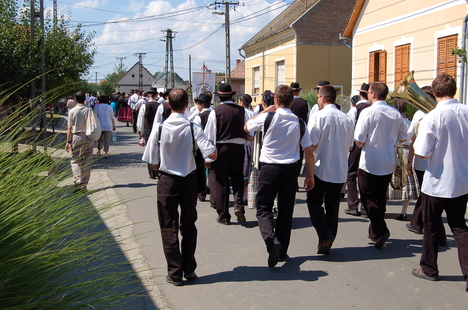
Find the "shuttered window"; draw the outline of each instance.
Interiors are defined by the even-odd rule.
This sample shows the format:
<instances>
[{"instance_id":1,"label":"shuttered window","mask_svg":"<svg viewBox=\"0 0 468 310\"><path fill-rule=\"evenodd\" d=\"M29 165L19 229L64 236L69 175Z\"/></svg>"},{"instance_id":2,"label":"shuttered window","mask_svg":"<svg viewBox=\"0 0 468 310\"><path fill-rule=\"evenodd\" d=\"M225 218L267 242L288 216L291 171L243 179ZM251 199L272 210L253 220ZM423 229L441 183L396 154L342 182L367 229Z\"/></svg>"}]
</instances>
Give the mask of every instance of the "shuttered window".
<instances>
[{"instance_id":1,"label":"shuttered window","mask_svg":"<svg viewBox=\"0 0 468 310\"><path fill-rule=\"evenodd\" d=\"M284 61L279 61L275 63L276 70L275 79L275 89L276 87L276 86L281 85L286 83L285 78L285 61L283 60Z\"/></svg>"},{"instance_id":2,"label":"shuttered window","mask_svg":"<svg viewBox=\"0 0 468 310\"><path fill-rule=\"evenodd\" d=\"M397 46L395 49L395 88L396 88L403 79L409 72L409 66L410 48L410 44L404 44L406 45Z\"/></svg>"},{"instance_id":3,"label":"shuttered window","mask_svg":"<svg viewBox=\"0 0 468 310\"><path fill-rule=\"evenodd\" d=\"M253 95L257 95L260 94L260 67L256 67L252 69L252 84L253 82L252 89L252 93Z\"/></svg>"},{"instance_id":4,"label":"shuttered window","mask_svg":"<svg viewBox=\"0 0 468 310\"><path fill-rule=\"evenodd\" d=\"M369 53L369 83L375 82L376 81L380 81L384 83L386 83L386 78L387 56L387 52L383 50L379 50L381 51L376 51Z\"/></svg>"},{"instance_id":5,"label":"shuttered window","mask_svg":"<svg viewBox=\"0 0 468 310\"><path fill-rule=\"evenodd\" d=\"M450 36L444 37L438 39L438 53L437 60L438 58L437 75L442 73L446 73L450 75L455 79L457 74L456 70L457 68L457 55L452 55L451 51L457 48L458 35L454 35Z\"/></svg>"}]
</instances>

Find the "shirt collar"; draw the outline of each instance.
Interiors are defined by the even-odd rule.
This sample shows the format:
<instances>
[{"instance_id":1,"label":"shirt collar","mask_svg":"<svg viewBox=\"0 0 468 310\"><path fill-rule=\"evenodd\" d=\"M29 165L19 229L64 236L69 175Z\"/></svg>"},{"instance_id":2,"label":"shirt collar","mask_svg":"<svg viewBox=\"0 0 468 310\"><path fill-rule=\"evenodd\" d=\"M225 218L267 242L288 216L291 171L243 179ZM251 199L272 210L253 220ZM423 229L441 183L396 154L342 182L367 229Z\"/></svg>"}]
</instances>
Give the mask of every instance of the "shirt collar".
<instances>
[{"instance_id":1,"label":"shirt collar","mask_svg":"<svg viewBox=\"0 0 468 310\"><path fill-rule=\"evenodd\" d=\"M302 98L299 96L294 96L295 100L297 98Z\"/></svg>"},{"instance_id":2,"label":"shirt collar","mask_svg":"<svg viewBox=\"0 0 468 310\"><path fill-rule=\"evenodd\" d=\"M326 104L322 110L327 109L337 109L336 105L334 104L327 104L327 106Z\"/></svg>"},{"instance_id":3,"label":"shirt collar","mask_svg":"<svg viewBox=\"0 0 468 310\"><path fill-rule=\"evenodd\" d=\"M221 102L221 104L234 104L234 102L232 101L223 101L225 102Z\"/></svg>"},{"instance_id":4,"label":"shirt collar","mask_svg":"<svg viewBox=\"0 0 468 310\"><path fill-rule=\"evenodd\" d=\"M379 100L375 102L371 105L387 105L386 101L382 100Z\"/></svg>"},{"instance_id":5,"label":"shirt collar","mask_svg":"<svg viewBox=\"0 0 468 310\"><path fill-rule=\"evenodd\" d=\"M456 104L460 102L456 99L446 99L448 100L439 101L441 102L437 103L436 108L443 105L454 104Z\"/></svg>"}]
</instances>

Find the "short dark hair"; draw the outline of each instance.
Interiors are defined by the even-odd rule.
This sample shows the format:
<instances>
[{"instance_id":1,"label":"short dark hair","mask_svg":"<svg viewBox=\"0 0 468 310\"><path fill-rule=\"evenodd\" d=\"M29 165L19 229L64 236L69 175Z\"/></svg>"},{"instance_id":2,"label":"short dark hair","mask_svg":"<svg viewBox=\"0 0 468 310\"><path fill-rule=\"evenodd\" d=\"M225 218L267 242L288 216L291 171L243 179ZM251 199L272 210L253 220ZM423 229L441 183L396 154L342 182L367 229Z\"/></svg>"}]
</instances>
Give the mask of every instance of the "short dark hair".
<instances>
[{"instance_id":1,"label":"short dark hair","mask_svg":"<svg viewBox=\"0 0 468 310\"><path fill-rule=\"evenodd\" d=\"M442 73L435 78L432 83L433 92L435 93L435 96L440 98L444 97L448 97L453 98L455 95L457 90L456 83L453 77L446 73Z\"/></svg>"},{"instance_id":2,"label":"short dark hair","mask_svg":"<svg viewBox=\"0 0 468 310\"><path fill-rule=\"evenodd\" d=\"M360 96L362 97L366 100L368 100L368 92L361 92L360 90L359 95Z\"/></svg>"},{"instance_id":3,"label":"short dark hair","mask_svg":"<svg viewBox=\"0 0 468 310\"><path fill-rule=\"evenodd\" d=\"M433 94L433 88L430 86L424 86L420 88L422 89L420 90L423 90L426 94L426 95L430 96L434 101L435 99L435 98Z\"/></svg>"},{"instance_id":4,"label":"short dark hair","mask_svg":"<svg viewBox=\"0 0 468 310\"><path fill-rule=\"evenodd\" d=\"M395 101L394 106L402 115L406 113L406 102L404 100L400 99L399 99Z\"/></svg>"},{"instance_id":5,"label":"short dark hair","mask_svg":"<svg viewBox=\"0 0 468 310\"><path fill-rule=\"evenodd\" d=\"M85 101L86 97L83 91L78 91L75 95L76 101L79 103L83 104Z\"/></svg>"},{"instance_id":6,"label":"short dark hair","mask_svg":"<svg viewBox=\"0 0 468 310\"><path fill-rule=\"evenodd\" d=\"M101 95L99 98L99 103L107 103L107 104L109 103L109 99L107 95Z\"/></svg>"},{"instance_id":7,"label":"short dark hair","mask_svg":"<svg viewBox=\"0 0 468 310\"><path fill-rule=\"evenodd\" d=\"M335 103L336 99L336 90L333 86L329 85L325 86L324 86L319 89L318 94L323 96L325 98L325 102L328 103Z\"/></svg>"},{"instance_id":8,"label":"short dark hair","mask_svg":"<svg viewBox=\"0 0 468 310\"><path fill-rule=\"evenodd\" d=\"M377 81L370 84L369 91L376 93L378 101L379 100L385 100L389 92L388 87L385 83L378 81Z\"/></svg>"},{"instance_id":9,"label":"short dark hair","mask_svg":"<svg viewBox=\"0 0 468 310\"><path fill-rule=\"evenodd\" d=\"M286 108L290 108L291 104L294 99L294 93L292 89L289 86L285 85L280 85L276 87L275 92L275 97L277 98L279 102L279 106Z\"/></svg>"},{"instance_id":10,"label":"short dark hair","mask_svg":"<svg viewBox=\"0 0 468 310\"><path fill-rule=\"evenodd\" d=\"M179 112L183 111L188 102L188 95L186 91L182 89L178 88L171 90L168 95L169 103L171 107L171 110Z\"/></svg>"}]
</instances>

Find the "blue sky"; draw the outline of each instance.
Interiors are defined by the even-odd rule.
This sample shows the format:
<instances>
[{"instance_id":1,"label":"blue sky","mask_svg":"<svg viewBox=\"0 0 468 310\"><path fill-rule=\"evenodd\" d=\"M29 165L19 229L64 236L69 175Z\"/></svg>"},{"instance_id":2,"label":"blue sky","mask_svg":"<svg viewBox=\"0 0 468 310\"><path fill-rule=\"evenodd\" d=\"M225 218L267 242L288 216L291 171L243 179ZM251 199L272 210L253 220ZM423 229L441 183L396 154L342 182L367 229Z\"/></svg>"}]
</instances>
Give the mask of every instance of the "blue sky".
<instances>
[{"instance_id":1,"label":"blue sky","mask_svg":"<svg viewBox=\"0 0 468 310\"><path fill-rule=\"evenodd\" d=\"M165 42L159 41L165 36L161 30L170 29L176 33L173 42L175 71L185 79L189 77L189 54L192 58L192 71L199 71L204 61L208 68L217 72L225 72L225 31L222 26L226 17L212 14L215 9L211 5L216 1L198 0L175 0L169 1L125 0L57 0L59 13L69 15L72 27L81 22L86 33L95 32L94 42L98 52L95 58L95 63L86 78L93 83L97 74L98 80L103 79L107 73L113 72L120 63L118 58L125 57L122 65L128 69L139 60L133 53L146 53L143 59L143 65L152 73L163 70L165 62ZM242 2L238 1L240 5L230 9L231 29L231 68L235 67L235 60L241 58L238 51L242 45L282 11L292 0L281 1L273 0L251 0ZM44 0L45 8L52 9L53 0ZM224 11L224 6L217 10Z\"/></svg>"}]
</instances>

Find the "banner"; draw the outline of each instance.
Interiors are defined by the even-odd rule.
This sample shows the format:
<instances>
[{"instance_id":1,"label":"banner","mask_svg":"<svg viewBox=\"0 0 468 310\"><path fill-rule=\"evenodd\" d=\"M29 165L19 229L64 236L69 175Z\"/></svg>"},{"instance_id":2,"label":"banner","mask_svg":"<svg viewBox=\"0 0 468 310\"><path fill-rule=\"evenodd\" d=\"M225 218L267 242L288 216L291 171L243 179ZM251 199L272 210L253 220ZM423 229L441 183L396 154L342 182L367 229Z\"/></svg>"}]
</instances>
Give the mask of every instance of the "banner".
<instances>
[{"instance_id":1,"label":"banner","mask_svg":"<svg viewBox=\"0 0 468 310\"><path fill-rule=\"evenodd\" d=\"M215 73L207 72L204 73L200 72L193 72L192 75L192 81L193 89L192 87L193 99L194 99L200 95L203 91L210 91L213 95L214 98L215 84Z\"/></svg>"}]
</instances>

